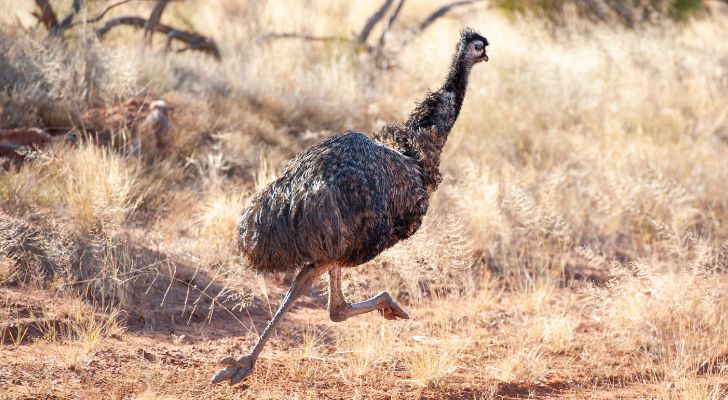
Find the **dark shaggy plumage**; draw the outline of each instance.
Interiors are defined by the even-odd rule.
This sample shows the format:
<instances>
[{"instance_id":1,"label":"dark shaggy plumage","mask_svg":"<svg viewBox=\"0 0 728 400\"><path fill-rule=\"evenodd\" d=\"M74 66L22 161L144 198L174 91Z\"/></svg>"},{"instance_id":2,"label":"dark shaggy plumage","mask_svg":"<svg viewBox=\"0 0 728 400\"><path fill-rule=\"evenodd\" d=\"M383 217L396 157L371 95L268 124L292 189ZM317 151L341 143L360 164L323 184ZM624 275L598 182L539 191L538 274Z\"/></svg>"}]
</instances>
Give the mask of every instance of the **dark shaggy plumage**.
<instances>
[{"instance_id":1,"label":"dark shaggy plumage","mask_svg":"<svg viewBox=\"0 0 728 400\"><path fill-rule=\"evenodd\" d=\"M399 241L407 238L417 231L428 208L428 198L442 180L439 172L440 154L460 110L465 93L470 69L474 63L487 59L485 52L486 39L471 30L464 30L446 80L438 91L430 93L415 109L404 126L392 125L384 127L372 140L359 132L348 132L327 139L301 152L284 166L281 177L254 195L239 219L239 248L254 269L265 272L295 270L304 265L336 264L340 266L355 266L370 260Z\"/></svg>"}]
</instances>

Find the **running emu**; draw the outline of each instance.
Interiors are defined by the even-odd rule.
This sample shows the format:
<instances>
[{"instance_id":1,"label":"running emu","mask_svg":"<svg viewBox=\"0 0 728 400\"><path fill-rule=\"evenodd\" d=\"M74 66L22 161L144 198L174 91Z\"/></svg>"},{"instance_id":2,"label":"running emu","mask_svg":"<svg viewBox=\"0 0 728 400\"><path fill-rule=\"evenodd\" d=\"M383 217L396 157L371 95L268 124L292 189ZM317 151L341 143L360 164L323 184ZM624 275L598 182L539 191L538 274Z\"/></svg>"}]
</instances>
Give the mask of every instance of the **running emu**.
<instances>
[{"instance_id":1,"label":"running emu","mask_svg":"<svg viewBox=\"0 0 728 400\"><path fill-rule=\"evenodd\" d=\"M273 329L297 298L307 291L315 279L327 271L330 279L328 309L331 321L340 322L354 316L376 310L387 320L408 319L407 313L384 291L360 303L347 303L341 289L341 268L357 266L370 260L396 243L409 237L417 231L428 208L428 199L442 179L439 171L440 155L449 133L459 114L472 66L481 61L489 61L486 53L487 39L467 27L462 33L446 81L438 91L429 94L413 111L404 126L389 125L371 139L358 132L348 132L328 139L301 152L284 166L281 177L254 195L239 219L239 248L253 267L262 273L300 270L276 313L265 329L250 354L238 358L226 357L220 363L226 367L212 376L212 383L218 383L230 379L231 384L238 383L251 373L257 358Z\"/></svg>"}]
</instances>

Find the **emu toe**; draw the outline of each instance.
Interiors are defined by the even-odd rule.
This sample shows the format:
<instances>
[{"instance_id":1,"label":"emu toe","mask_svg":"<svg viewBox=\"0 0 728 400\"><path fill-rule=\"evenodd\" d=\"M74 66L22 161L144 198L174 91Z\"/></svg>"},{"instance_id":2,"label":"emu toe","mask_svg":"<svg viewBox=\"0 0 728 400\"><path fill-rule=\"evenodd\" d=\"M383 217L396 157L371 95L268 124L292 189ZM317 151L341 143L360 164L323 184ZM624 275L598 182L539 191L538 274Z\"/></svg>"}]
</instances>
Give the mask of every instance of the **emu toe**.
<instances>
[{"instance_id":1,"label":"emu toe","mask_svg":"<svg viewBox=\"0 0 728 400\"><path fill-rule=\"evenodd\" d=\"M388 305L382 309L378 310L381 316L388 320L405 319L409 319L408 315L397 303L392 300L391 299Z\"/></svg>"},{"instance_id":2,"label":"emu toe","mask_svg":"<svg viewBox=\"0 0 728 400\"><path fill-rule=\"evenodd\" d=\"M211 378L211 383L215 384L220 383L229 379L230 381L230 385L235 385L247 377L253 370L255 362L255 358L251 355L247 355L236 359L233 357L227 357L221 360L220 364L227 366L219 371Z\"/></svg>"}]
</instances>

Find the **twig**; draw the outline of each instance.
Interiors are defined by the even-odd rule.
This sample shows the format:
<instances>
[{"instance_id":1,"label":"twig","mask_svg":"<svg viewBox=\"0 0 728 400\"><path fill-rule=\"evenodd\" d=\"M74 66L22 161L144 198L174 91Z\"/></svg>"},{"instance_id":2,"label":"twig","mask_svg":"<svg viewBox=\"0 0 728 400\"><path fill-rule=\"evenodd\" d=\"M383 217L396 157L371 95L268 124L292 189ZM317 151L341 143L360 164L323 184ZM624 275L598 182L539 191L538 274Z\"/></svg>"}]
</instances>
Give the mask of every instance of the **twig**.
<instances>
[{"instance_id":1,"label":"twig","mask_svg":"<svg viewBox=\"0 0 728 400\"><path fill-rule=\"evenodd\" d=\"M377 23L382 19L391 5L394 0L385 0L381 7L368 19L359 36L358 37L359 42L363 44L365 43L372 30Z\"/></svg>"},{"instance_id":2,"label":"twig","mask_svg":"<svg viewBox=\"0 0 728 400\"><path fill-rule=\"evenodd\" d=\"M471 4L483 0L462 0L447 4L443 6L437 10L422 22L419 27L419 31L423 31L437 19L443 16L448 13L453 9L462 6Z\"/></svg>"},{"instance_id":3,"label":"twig","mask_svg":"<svg viewBox=\"0 0 728 400\"><path fill-rule=\"evenodd\" d=\"M280 39L298 39L308 41L312 41L331 42L335 41L350 42L354 42L354 40L350 38L339 36L316 36L303 34L291 33L268 33L258 37L257 40L259 42L265 42Z\"/></svg>"},{"instance_id":4,"label":"twig","mask_svg":"<svg viewBox=\"0 0 728 400\"><path fill-rule=\"evenodd\" d=\"M221 56L220 52L215 42L211 39L194 32L182 31L160 23L153 28L155 32L163 33L169 37L187 44L189 49L196 50L212 55L215 59L220 60ZM115 27L125 25L143 29L146 26L147 20L141 17L127 16L114 18L109 20L100 28L96 32L97 37L101 38Z\"/></svg>"},{"instance_id":5,"label":"twig","mask_svg":"<svg viewBox=\"0 0 728 400\"><path fill-rule=\"evenodd\" d=\"M100 21L108 12L117 7L128 3L134 1L139 1L137 0L122 0L112 4L108 6L100 13L94 17L81 22L78 21L71 24L70 27L77 25L83 22L86 23L94 23Z\"/></svg>"}]
</instances>

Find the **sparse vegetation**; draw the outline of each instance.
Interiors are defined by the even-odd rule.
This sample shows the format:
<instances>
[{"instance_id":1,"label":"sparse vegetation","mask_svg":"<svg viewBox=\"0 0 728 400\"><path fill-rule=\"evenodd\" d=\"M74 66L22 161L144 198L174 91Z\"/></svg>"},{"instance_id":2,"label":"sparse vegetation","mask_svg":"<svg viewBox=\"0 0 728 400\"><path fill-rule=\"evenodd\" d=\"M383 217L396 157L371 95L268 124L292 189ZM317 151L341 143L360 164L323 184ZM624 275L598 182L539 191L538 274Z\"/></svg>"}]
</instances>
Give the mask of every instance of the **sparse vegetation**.
<instances>
[{"instance_id":1,"label":"sparse vegetation","mask_svg":"<svg viewBox=\"0 0 728 400\"><path fill-rule=\"evenodd\" d=\"M422 385L441 385L444 379L456 369L459 356L466 344L467 343L460 338L456 336L447 340L439 341L424 345L420 345L410 352L404 355L404 362L409 373L414 381Z\"/></svg>"},{"instance_id":2,"label":"sparse vegetation","mask_svg":"<svg viewBox=\"0 0 728 400\"><path fill-rule=\"evenodd\" d=\"M32 0L0 3L0 128L72 128L21 160L0 164L0 397L163 398L589 398L725 399L728 395L728 198L728 54L726 4L706 2L582 2L604 6L609 19L571 12L569 2L470 3L452 10L420 32L415 27L447 1L406 1L378 52L349 40L306 40L299 37L262 40L270 32L347 39L360 30L380 2L318 0L305 2L216 0L209 2L169 1L161 23L210 35L223 55L219 61L199 53L170 51L160 34L143 47L142 30L114 28L100 41L91 33L100 26L80 24L53 39L31 14L37 7ZM390 121L403 120L418 96L441 81L458 32L465 24L477 28L490 40L490 62L472 73L468 97L442 156L443 179L419 234L360 268L344 271L344 293L355 301L386 289L411 313L411 321L391 323L374 314L335 324L327 319L323 283L295 309L270 340L271 352L260 359L246 389L209 386L216 359L253 342L286 288L289 276L256 276L239 261L234 240L238 215L250 195L276 178L286 159L321 138L349 129L370 133ZM78 122L86 110L114 105L134 96L162 97L173 109L167 149L99 144L99 134ZM152 2L130 1L113 8L107 16L148 15ZM112 2L89 2L74 21L95 16ZM111 138L131 138L135 133L109 120ZM51 1L61 17L72 8L72 1ZM623 5L629 5L632 24L614 10ZM371 33L368 47L375 47L382 25ZM540 14L555 16L559 25L544 21Z\"/></svg>"}]
</instances>

